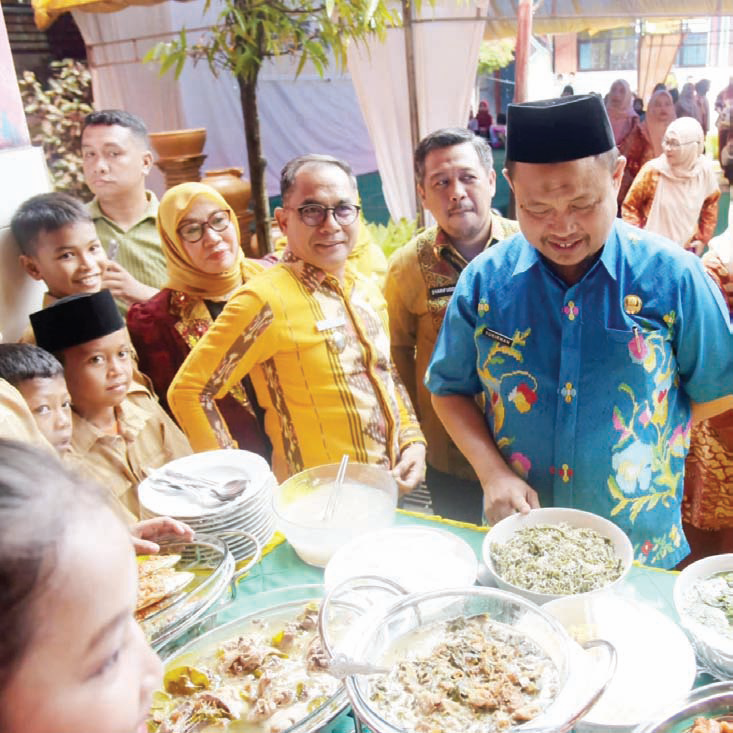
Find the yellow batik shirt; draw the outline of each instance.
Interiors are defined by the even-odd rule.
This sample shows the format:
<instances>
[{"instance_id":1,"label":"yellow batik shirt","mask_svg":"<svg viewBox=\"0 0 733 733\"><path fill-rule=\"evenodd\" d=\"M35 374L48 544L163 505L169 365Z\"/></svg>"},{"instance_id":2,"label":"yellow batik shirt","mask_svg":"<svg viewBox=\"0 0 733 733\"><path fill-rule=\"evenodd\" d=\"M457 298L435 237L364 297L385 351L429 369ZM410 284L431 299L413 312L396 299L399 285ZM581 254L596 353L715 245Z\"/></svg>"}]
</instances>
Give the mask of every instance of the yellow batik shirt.
<instances>
[{"instance_id":1,"label":"yellow batik shirt","mask_svg":"<svg viewBox=\"0 0 733 733\"><path fill-rule=\"evenodd\" d=\"M169 405L196 451L236 446L214 403L249 373L260 406L265 412L265 430L273 446L273 470L278 481L314 465L338 462L345 453L354 461L394 468L403 449L412 442L425 442L411 405L390 358L386 305L377 285L347 268L343 285L336 278L286 252L282 262L251 279L237 292L183 364L169 390Z\"/></svg>"},{"instance_id":2,"label":"yellow batik shirt","mask_svg":"<svg viewBox=\"0 0 733 733\"><path fill-rule=\"evenodd\" d=\"M449 436L433 409L429 393L422 382L432 354L447 306L460 274L468 263L453 246L444 232L437 227L431 227L396 251L390 259L385 286L385 294L388 305L392 357L399 373L418 412L421 427L427 439L427 463L439 471L465 479L477 480L475 472ZM492 213L492 228L486 248L518 231L518 223Z\"/></svg>"}]
</instances>

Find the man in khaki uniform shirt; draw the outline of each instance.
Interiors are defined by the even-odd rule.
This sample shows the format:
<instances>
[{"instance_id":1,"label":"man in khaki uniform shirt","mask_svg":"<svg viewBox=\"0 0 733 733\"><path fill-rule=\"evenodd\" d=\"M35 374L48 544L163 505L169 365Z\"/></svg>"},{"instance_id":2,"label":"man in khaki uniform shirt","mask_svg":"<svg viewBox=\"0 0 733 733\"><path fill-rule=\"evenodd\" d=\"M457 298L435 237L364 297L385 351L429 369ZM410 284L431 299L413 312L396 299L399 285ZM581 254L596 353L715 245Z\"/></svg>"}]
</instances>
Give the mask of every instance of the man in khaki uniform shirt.
<instances>
[{"instance_id":1,"label":"man in khaki uniform shirt","mask_svg":"<svg viewBox=\"0 0 733 733\"><path fill-rule=\"evenodd\" d=\"M422 203L435 217L437 225L426 230L394 253L389 264L385 288L388 305L392 356L418 413L422 429L427 439L427 480L434 512L440 516L480 523L482 515L482 490L473 469L449 437L432 408L430 395L422 383L446 309L459 275L470 260L491 245L515 233L518 229L516 222L505 219L492 212L491 201L496 189L491 149L485 140L462 128L445 128L430 134L419 143L415 155L415 174Z\"/></svg>"}]
</instances>

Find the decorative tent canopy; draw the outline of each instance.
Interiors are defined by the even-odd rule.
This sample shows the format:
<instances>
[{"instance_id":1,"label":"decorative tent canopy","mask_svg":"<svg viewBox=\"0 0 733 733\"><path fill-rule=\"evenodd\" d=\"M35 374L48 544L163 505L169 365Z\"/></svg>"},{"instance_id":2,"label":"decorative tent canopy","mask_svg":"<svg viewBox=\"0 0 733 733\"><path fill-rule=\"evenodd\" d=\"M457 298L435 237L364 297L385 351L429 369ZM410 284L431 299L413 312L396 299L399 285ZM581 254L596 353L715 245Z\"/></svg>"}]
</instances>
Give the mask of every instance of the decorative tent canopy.
<instances>
[{"instance_id":1,"label":"decorative tent canopy","mask_svg":"<svg viewBox=\"0 0 733 733\"><path fill-rule=\"evenodd\" d=\"M612 4L607 0L539 0L535 5L533 15L533 32L537 34L548 34L569 32L598 31L623 25L625 20L632 22L634 18L657 19L703 17L719 15L733 15L733 0L625 0L615 0ZM114 12L130 6L147 6L157 4L164 0L32 0L36 24L41 29L45 29L61 14L74 10L81 10L89 12ZM519 0L478 0L477 18L486 18L486 38L516 37ZM608 15L611 6L614 15Z\"/></svg>"},{"instance_id":2,"label":"decorative tent canopy","mask_svg":"<svg viewBox=\"0 0 733 733\"><path fill-rule=\"evenodd\" d=\"M148 6L157 4L165 0L32 0L32 4L36 26L41 30L45 30L62 14L76 10L99 13L116 12L131 6ZM190 0L177 0L184 3Z\"/></svg>"}]
</instances>

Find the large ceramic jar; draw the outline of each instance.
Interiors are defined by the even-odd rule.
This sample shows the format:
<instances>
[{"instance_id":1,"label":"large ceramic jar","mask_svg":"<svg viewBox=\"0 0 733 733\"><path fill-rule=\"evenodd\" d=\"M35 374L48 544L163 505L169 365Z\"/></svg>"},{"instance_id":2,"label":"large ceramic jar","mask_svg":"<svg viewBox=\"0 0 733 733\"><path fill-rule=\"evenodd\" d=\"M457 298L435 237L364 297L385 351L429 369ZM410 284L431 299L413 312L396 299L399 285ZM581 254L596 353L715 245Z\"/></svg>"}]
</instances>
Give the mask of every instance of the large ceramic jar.
<instances>
[{"instance_id":1,"label":"large ceramic jar","mask_svg":"<svg viewBox=\"0 0 733 733\"><path fill-rule=\"evenodd\" d=\"M239 218L247 212L251 196L251 186L249 181L242 178L243 168L231 167L233 168L212 169L205 172L201 182L211 186L219 192L234 210Z\"/></svg>"}]
</instances>

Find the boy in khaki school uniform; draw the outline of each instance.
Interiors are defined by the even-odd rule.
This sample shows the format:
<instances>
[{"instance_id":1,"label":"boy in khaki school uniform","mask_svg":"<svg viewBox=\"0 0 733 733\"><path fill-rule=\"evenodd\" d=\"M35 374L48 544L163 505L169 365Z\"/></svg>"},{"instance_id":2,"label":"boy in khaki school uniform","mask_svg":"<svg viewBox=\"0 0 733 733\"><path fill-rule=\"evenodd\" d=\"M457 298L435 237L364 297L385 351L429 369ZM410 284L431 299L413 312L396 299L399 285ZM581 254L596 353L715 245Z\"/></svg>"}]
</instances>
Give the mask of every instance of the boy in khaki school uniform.
<instances>
[{"instance_id":1,"label":"boy in khaki school uniform","mask_svg":"<svg viewBox=\"0 0 733 733\"><path fill-rule=\"evenodd\" d=\"M62 298L49 307L30 315L37 344L53 354L62 362L73 407L72 453L85 472L93 474L97 481L108 488L131 515L138 518L140 514L136 488L151 469L157 468L174 459L192 453L184 435L158 403L148 397L129 393L132 377L132 362L129 338L121 316L110 292L104 291Z\"/></svg>"}]
</instances>

